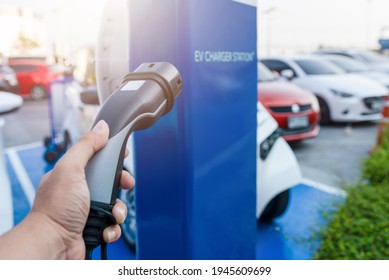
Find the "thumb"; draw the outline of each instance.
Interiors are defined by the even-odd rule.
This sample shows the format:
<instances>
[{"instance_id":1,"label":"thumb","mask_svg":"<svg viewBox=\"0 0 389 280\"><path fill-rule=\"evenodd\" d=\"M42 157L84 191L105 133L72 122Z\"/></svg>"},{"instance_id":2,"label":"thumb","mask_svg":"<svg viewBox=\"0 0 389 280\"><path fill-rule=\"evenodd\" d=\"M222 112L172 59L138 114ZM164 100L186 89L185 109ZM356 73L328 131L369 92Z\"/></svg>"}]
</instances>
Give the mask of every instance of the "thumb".
<instances>
[{"instance_id":1,"label":"thumb","mask_svg":"<svg viewBox=\"0 0 389 280\"><path fill-rule=\"evenodd\" d=\"M90 158L99 150L106 145L108 141L109 133L109 128L107 124L104 120L100 120L90 132L86 134L75 144L67 151L60 161L63 161L62 164L68 163L72 165L76 168L85 168Z\"/></svg>"}]
</instances>

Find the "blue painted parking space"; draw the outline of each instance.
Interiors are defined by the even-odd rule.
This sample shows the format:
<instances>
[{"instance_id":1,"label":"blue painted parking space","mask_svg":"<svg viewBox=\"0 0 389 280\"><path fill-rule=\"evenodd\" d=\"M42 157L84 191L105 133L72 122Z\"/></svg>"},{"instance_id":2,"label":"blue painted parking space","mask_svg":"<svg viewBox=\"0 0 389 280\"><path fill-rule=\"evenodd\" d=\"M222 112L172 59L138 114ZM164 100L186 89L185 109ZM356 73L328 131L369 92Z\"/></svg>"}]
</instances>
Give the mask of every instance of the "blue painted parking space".
<instances>
[{"instance_id":1,"label":"blue painted parking space","mask_svg":"<svg viewBox=\"0 0 389 280\"><path fill-rule=\"evenodd\" d=\"M291 201L288 209L284 216L277 219L272 223L261 223L258 225L257 238L257 259L276 260L286 260L291 259L300 260L311 259L313 255L320 243L317 234L319 230L326 226L327 221L323 216L324 212L328 214L332 212L336 209L336 205L343 197L327 193L307 185L302 184L293 188L291 192Z\"/></svg>"},{"instance_id":2,"label":"blue painted parking space","mask_svg":"<svg viewBox=\"0 0 389 280\"><path fill-rule=\"evenodd\" d=\"M10 178L12 188L13 210L13 217L14 225L17 225L27 214L30 210L30 206L28 201L15 172L13 168L11 166L10 161L8 156L6 156L5 161L7 169L8 174Z\"/></svg>"},{"instance_id":3,"label":"blue painted parking space","mask_svg":"<svg viewBox=\"0 0 389 280\"><path fill-rule=\"evenodd\" d=\"M323 214L330 213L336 209L336 203L342 200L342 196L327 192L307 184L300 184L292 189L291 194L291 201L287 212L281 217L270 223L259 223L257 228L256 259L268 260L307 259L311 259L314 253L320 244L320 240L317 236L318 231L325 227L327 222ZM31 206L31 192L36 189L43 174L50 170L52 166L46 164L42 156L44 152L44 147L40 145L23 148L16 148L8 149L5 154L5 160L12 187L13 205L14 211L13 215L14 225L18 224L28 213ZM113 244L108 245L108 259L133 259L137 258L127 245L123 239ZM100 259L99 248L94 251L93 259Z\"/></svg>"}]
</instances>

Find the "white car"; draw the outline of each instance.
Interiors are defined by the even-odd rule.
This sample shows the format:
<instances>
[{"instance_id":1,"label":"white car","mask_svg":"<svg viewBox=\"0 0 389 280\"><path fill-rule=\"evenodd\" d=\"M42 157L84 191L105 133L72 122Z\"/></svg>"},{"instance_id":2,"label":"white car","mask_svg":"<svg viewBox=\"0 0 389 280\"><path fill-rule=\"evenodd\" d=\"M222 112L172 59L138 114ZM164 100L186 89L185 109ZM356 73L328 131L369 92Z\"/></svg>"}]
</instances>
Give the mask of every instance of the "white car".
<instances>
[{"instance_id":1,"label":"white car","mask_svg":"<svg viewBox=\"0 0 389 280\"><path fill-rule=\"evenodd\" d=\"M302 177L300 167L294 154L287 142L282 138L277 123L259 101L257 105L258 110L257 119L257 141L259 150L257 154L257 199L256 214L258 219L271 220L283 214L288 204L289 196L289 189L294 186L302 182Z\"/></svg>"},{"instance_id":2,"label":"white car","mask_svg":"<svg viewBox=\"0 0 389 280\"><path fill-rule=\"evenodd\" d=\"M1 91L0 92L0 114L9 112L17 109L23 104L23 100L22 97L12 93Z\"/></svg>"},{"instance_id":3,"label":"white car","mask_svg":"<svg viewBox=\"0 0 389 280\"><path fill-rule=\"evenodd\" d=\"M326 54L320 56L333 63L347 73L356 74L373 80L379 83L384 86L389 90L389 75L379 71L372 70L365 64L354 59L345 56L337 55Z\"/></svg>"},{"instance_id":4,"label":"white car","mask_svg":"<svg viewBox=\"0 0 389 280\"><path fill-rule=\"evenodd\" d=\"M378 83L366 78L353 74L347 74L342 69L320 57L313 55L299 55L301 56L279 57L272 57L262 58L261 62L265 64L269 69L296 84L310 91L316 95L318 99L321 111L321 124L327 124L332 121L339 122L357 122L378 120L382 118L381 113L384 101L384 97L388 95L388 89Z\"/></svg>"},{"instance_id":5,"label":"white car","mask_svg":"<svg viewBox=\"0 0 389 280\"><path fill-rule=\"evenodd\" d=\"M325 49L323 50L319 50L313 53L318 54L330 54L339 55L351 58L360 62L366 65L370 69L376 71L382 72L389 75L389 59L388 57L375 52L374 51L353 49L349 50L337 49Z\"/></svg>"},{"instance_id":6,"label":"white car","mask_svg":"<svg viewBox=\"0 0 389 280\"><path fill-rule=\"evenodd\" d=\"M6 232L13 227L13 214L12 197L11 186L6 167L4 159L3 142L3 133L2 131L5 123L4 119L0 118L0 189L2 193L0 197L0 221L1 219L0 228L0 235Z\"/></svg>"},{"instance_id":7,"label":"white car","mask_svg":"<svg viewBox=\"0 0 389 280\"><path fill-rule=\"evenodd\" d=\"M11 186L6 167L4 159L3 142L3 128L5 124L4 119L0 117L0 188L2 192L0 199L0 235L4 233L13 227L13 214L12 197ZM24 103L21 97L12 93L4 92L0 92L0 115L17 109Z\"/></svg>"}]
</instances>

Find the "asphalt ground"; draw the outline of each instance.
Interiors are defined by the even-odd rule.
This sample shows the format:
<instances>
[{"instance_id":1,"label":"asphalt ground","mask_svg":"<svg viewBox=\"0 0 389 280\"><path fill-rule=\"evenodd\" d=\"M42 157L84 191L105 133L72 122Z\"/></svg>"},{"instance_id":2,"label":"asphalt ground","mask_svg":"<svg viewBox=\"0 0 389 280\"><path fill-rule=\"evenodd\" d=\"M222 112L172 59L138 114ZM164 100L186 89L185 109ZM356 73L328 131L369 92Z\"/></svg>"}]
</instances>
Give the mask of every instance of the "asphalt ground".
<instances>
[{"instance_id":1,"label":"asphalt ground","mask_svg":"<svg viewBox=\"0 0 389 280\"><path fill-rule=\"evenodd\" d=\"M368 122L350 125L342 124L336 124L322 127L318 137L290 144L299 162L304 177L330 186L343 188L348 185L356 182L360 180L361 172L361 165L364 159L369 155L369 151L375 146L378 131L376 122Z\"/></svg>"},{"instance_id":2,"label":"asphalt ground","mask_svg":"<svg viewBox=\"0 0 389 280\"><path fill-rule=\"evenodd\" d=\"M4 141L4 147L6 148L28 144L43 141L43 138L50 135L50 128L48 104L48 100L38 101L32 101L28 99L25 99L22 107L15 111L5 114L0 115L5 121L5 125L3 133Z\"/></svg>"}]
</instances>

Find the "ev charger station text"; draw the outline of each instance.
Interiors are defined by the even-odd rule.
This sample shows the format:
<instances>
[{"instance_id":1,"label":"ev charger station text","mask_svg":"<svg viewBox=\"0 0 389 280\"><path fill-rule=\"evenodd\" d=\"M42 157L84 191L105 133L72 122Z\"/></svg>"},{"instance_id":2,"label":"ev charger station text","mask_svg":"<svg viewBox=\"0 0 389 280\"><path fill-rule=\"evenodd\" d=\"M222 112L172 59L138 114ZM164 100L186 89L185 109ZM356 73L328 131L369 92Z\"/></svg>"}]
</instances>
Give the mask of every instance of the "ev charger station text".
<instances>
[{"instance_id":1,"label":"ev charger station text","mask_svg":"<svg viewBox=\"0 0 389 280\"><path fill-rule=\"evenodd\" d=\"M255 56L255 52L250 52L228 51L205 51L195 50L194 53L194 61L197 62L250 62L254 61Z\"/></svg>"}]
</instances>

